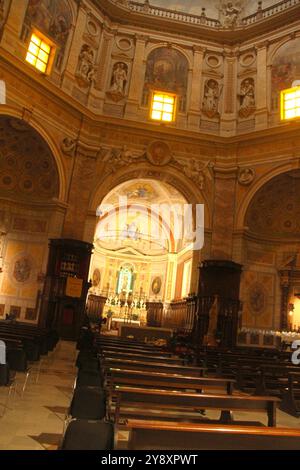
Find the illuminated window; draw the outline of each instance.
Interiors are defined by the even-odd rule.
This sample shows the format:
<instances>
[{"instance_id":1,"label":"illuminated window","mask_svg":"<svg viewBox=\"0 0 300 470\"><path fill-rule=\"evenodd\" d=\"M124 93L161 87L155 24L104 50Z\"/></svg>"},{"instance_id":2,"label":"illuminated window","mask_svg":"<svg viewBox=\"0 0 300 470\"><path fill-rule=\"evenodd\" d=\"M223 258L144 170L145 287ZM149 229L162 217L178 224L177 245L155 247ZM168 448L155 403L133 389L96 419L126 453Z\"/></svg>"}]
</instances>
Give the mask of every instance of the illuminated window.
<instances>
[{"instance_id":1,"label":"illuminated window","mask_svg":"<svg viewBox=\"0 0 300 470\"><path fill-rule=\"evenodd\" d=\"M170 122L174 121L175 117L175 105L176 97L173 95L156 92L153 95L151 109L151 119L159 121Z\"/></svg>"},{"instance_id":2,"label":"illuminated window","mask_svg":"<svg viewBox=\"0 0 300 470\"><path fill-rule=\"evenodd\" d=\"M296 118L300 118L300 86L281 91L281 119L284 120L292 119Z\"/></svg>"},{"instance_id":3,"label":"illuminated window","mask_svg":"<svg viewBox=\"0 0 300 470\"><path fill-rule=\"evenodd\" d=\"M51 46L36 34L32 34L26 57L26 61L28 62L41 72L46 73L49 62L51 50Z\"/></svg>"}]
</instances>

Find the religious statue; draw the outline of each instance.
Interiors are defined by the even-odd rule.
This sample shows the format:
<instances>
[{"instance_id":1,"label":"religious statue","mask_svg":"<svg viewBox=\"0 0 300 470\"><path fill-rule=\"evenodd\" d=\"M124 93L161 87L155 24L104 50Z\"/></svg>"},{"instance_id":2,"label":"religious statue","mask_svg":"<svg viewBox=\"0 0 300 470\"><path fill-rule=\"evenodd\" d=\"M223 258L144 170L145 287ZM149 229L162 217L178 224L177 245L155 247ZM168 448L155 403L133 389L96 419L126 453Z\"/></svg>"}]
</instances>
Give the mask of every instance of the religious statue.
<instances>
[{"instance_id":1,"label":"religious statue","mask_svg":"<svg viewBox=\"0 0 300 470\"><path fill-rule=\"evenodd\" d=\"M93 78L95 72L94 61L94 53L90 46L86 44L84 44L81 49L78 59L77 69L75 74L78 81L79 85L83 87L87 87L91 82Z\"/></svg>"},{"instance_id":2,"label":"religious statue","mask_svg":"<svg viewBox=\"0 0 300 470\"><path fill-rule=\"evenodd\" d=\"M202 111L207 117L212 118L219 116L218 110L218 106L220 94L220 91L218 82L212 79L210 79L205 82L204 90L204 94L202 107Z\"/></svg>"},{"instance_id":3,"label":"religious statue","mask_svg":"<svg viewBox=\"0 0 300 470\"><path fill-rule=\"evenodd\" d=\"M110 88L107 95L115 101L119 101L125 97L125 90L128 79L128 66L122 62L118 62L114 65L113 69Z\"/></svg>"},{"instance_id":4,"label":"religious statue","mask_svg":"<svg viewBox=\"0 0 300 470\"><path fill-rule=\"evenodd\" d=\"M247 78L241 83L241 87L239 95L238 95L240 99L240 105L239 116L243 118L246 118L253 114L255 110L255 90L254 79L252 78Z\"/></svg>"},{"instance_id":5,"label":"religious statue","mask_svg":"<svg viewBox=\"0 0 300 470\"><path fill-rule=\"evenodd\" d=\"M224 18L223 23L224 27L229 28L233 28L236 26L241 9L236 5L235 5L231 2L226 2L226 3L222 5L221 10L223 14Z\"/></svg>"}]
</instances>

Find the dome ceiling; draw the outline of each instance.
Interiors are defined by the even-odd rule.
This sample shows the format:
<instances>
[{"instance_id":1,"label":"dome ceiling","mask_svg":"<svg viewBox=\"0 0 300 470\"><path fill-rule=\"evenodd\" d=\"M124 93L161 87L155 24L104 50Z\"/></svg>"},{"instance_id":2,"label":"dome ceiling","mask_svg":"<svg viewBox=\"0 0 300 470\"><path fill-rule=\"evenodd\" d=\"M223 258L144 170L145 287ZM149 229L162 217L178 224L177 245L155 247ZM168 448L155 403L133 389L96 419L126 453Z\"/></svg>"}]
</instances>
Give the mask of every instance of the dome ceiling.
<instances>
[{"instance_id":1,"label":"dome ceiling","mask_svg":"<svg viewBox=\"0 0 300 470\"><path fill-rule=\"evenodd\" d=\"M258 235L267 236L271 238L295 238L299 239L300 235L300 170L295 171L284 174L274 178L263 186L254 197L247 212L246 219L246 224L250 231Z\"/></svg>"},{"instance_id":2,"label":"dome ceiling","mask_svg":"<svg viewBox=\"0 0 300 470\"><path fill-rule=\"evenodd\" d=\"M151 5L174 10L186 12L191 14L200 15L203 7L206 8L206 16L212 18L216 19L220 19L220 10L227 2L224 0L150 0ZM232 1L233 4L238 6L241 10L241 16L244 17L250 15L256 11L258 2L251 0L240 0L238 1ZM277 4L279 0L263 0L262 5L263 8ZM144 1L139 0L141 4Z\"/></svg>"}]
</instances>

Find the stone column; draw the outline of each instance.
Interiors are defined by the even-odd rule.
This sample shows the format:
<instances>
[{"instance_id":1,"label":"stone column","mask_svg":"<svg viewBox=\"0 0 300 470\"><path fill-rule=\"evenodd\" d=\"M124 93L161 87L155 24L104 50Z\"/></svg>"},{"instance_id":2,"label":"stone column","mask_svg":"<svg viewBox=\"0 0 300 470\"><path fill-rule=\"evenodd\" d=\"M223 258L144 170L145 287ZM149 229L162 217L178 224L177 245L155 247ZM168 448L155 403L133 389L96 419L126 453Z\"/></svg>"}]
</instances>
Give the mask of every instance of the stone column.
<instances>
[{"instance_id":1,"label":"stone column","mask_svg":"<svg viewBox=\"0 0 300 470\"><path fill-rule=\"evenodd\" d=\"M170 301L174 298L176 286L177 264L177 255L173 254L169 254L168 257L168 263L167 276L165 284L165 290L164 297L166 301Z\"/></svg>"},{"instance_id":2,"label":"stone column","mask_svg":"<svg viewBox=\"0 0 300 470\"><path fill-rule=\"evenodd\" d=\"M203 60L205 51L205 49L200 46L194 46L194 58L192 80L190 94L190 108L188 112L188 125L190 129L199 129L200 123L201 103L202 77Z\"/></svg>"},{"instance_id":3,"label":"stone column","mask_svg":"<svg viewBox=\"0 0 300 470\"><path fill-rule=\"evenodd\" d=\"M256 48L257 52L257 69L256 92L256 102L255 125L255 129L258 130L268 127L268 112L267 87L268 83L267 76L267 51L268 45L267 41L262 43L258 44Z\"/></svg>"},{"instance_id":4,"label":"stone column","mask_svg":"<svg viewBox=\"0 0 300 470\"><path fill-rule=\"evenodd\" d=\"M237 97L236 93L237 87L237 58L232 50L226 50L225 53L225 61L224 65L225 69L225 73L224 74L226 81L224 85L223 104L221 117L220 122L220 132L222 136L227 137L234 136L236 132L237 103Z\"/></svg>"},{"instance_id":5,"label":"stone column","mask_svg":"<svg viewBox=\"0 0 300 470\"><path fill-rule=\"evenodd\" d=\"M27 1L11 0L11 2L6 22L3 29L3 33L1 41L1 46L10 52L15 56L16 52L20 50L20 48L16 46L16 41L17 41L24 46L20 39L20 35L25 15L27 8ZM25 49L24 51L24 57L20 57L23 59L25 58Z\"/></svg>"},{"instance_id":6,"label":"stone column","mask_svg":"<svg viewBox=\"0 0 300 470\"><path fill-rule=\"evenodd\" d=\"M212 259L232 260L233 250L233 231L234 223L235 201L236 190L237 172L237 168L223 168L215 168L215 190L214 209L212 233L211 256Z\"/></svg>"},{"instance_id":7,"label":"stone column","mask_svg":"<svg viewBox=\"0 0 300 470\"><path fill-rule=\"evenodd\" d=\"M78 59L83 41L83 36L86 27L87 7L81 1L79 8L75 27L71 45L70 47L69 54L64 73L63 78L63 82L62 87L70 90L74 83L74 78L78 62Z\"/></svg>"},{"instance_id":8,"label":"stone column","mask_svg":"<svg viewBox=\"0 0 300 470\"><path fill-rule=\"evenodd\" d=\"M143 84L144 84L144 69L145 49L148 38L147 36L140 35L136 35L136 41L135 54L132 66L130 86L125 111L125 118L136 119L136 117L140 102Z\"/></svg>"}]
</instances>

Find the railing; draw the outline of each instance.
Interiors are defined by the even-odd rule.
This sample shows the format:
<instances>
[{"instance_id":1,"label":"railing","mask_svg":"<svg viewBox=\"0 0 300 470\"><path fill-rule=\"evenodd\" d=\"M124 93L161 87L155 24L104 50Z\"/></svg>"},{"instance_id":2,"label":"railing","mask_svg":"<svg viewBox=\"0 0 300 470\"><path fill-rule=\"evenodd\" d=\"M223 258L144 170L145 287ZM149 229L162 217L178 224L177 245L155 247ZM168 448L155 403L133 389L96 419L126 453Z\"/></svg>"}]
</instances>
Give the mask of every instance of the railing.
<instances>
[{"instance_id":1,"label":"railing","mask_svg":"<svg viewBox=\"0 0 300 470\"><path fill-rule=\"evenodd\" d=\"M205 8L202 8L202 15L196 15L164 8L163 7L153 6L149 3L145 3L145 4L134 1L129 1L128 6L132 11L158 17L187 23L190 24L205 26L212 28L220 29L221 28L228 29L223 26L219 20L207 17L205 12ZM257 22L268 18L296 5L300 4L300 0L284 0L274 5L266 8L262 8L262 2L258 2L258 8L256 12L244 18L237 24L237 28L251 25Z\"/></svg>"},{"instance_id":2,"label":"railing","mask_svg":"<svg viewBox=\"0 0 300 470\"><path fill-rule=\"evenodd\" d=\"M202 25L211 27L216 28L220 28L221 24L219 20L214 19L206 17L205 8L202 9L202 15L194 15L187 13L171 10L161 7L156 7L149 5L142 4L137 2L130 2L129 5L130 9L136 12L149 14L150 15L167 19L184 22L197 25Z\"/></svg>"},{"instance_id":3,"label":"railing","mask_svg":"<svg viewBox=\"0 0 300 470\"><path fill-rule=\"evenodd\" d=\"M284 0L274 5L268 7L264 9L260 8L258 8L257 12L246 17L242 19L242 22L243 26L247 26L261 20L266 19L287 9L298 4L300 4L300 0Z\"/></svg>"}]
</instances>

